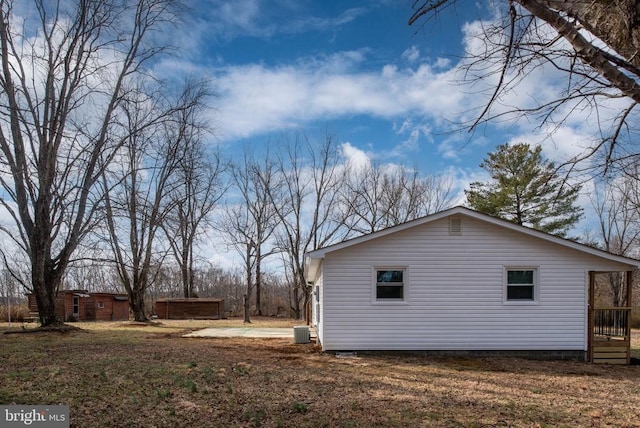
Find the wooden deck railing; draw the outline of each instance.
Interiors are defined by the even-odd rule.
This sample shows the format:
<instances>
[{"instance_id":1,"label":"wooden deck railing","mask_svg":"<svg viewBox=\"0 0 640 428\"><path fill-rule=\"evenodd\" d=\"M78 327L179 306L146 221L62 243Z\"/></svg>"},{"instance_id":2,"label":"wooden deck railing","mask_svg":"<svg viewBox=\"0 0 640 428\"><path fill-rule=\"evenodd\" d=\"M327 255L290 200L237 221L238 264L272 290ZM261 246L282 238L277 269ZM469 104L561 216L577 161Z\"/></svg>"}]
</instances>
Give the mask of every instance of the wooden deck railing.
<instances>
[{"instance_id":1,"label":"wooden deck railing","mask_svg":"<svg viewBox=\"0 0 640 428\"><path fill-rule=\"evenodd\" d=\"M627 307L615 307L611 308L600 308L594 309L593 317L594 327L593 335L600 336L626 338L630 336L629 320L631 308Z\"/></svg>"}]
</instances>

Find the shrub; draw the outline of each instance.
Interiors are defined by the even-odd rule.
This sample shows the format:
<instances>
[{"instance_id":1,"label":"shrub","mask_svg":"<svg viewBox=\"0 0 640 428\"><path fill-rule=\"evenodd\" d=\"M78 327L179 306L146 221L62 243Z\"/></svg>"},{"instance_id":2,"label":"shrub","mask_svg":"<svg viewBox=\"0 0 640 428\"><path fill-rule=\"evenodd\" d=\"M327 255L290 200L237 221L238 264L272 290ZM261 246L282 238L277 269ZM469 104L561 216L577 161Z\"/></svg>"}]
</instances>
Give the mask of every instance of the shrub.
<instances>
[{"instance_id":1,"label":"shrub","mask_svg":"<svg viewBox=\"0 0 640 428\"><path fill-rule=\"evenodd\" d=\"M296 402L295 404L294 402L293 408L294 412L299 413L303 413L301 414L307 413L308 409L308 405L306 403Z\"/></svg>"},{"instance_id":2,"label":"shrub","mask_svg":"<svg viewBox=\"0 0 640 428\"><path fill-rule=\"evenodd\" d=\"M11 305L10 309L11 311L11 322L23 322L29 318L30 312L28 307L25 303L20 305ZM4 322L8 322L8 308L5 304L5 306L0 306L0 321Z\"/></svg>"}]
</instances>

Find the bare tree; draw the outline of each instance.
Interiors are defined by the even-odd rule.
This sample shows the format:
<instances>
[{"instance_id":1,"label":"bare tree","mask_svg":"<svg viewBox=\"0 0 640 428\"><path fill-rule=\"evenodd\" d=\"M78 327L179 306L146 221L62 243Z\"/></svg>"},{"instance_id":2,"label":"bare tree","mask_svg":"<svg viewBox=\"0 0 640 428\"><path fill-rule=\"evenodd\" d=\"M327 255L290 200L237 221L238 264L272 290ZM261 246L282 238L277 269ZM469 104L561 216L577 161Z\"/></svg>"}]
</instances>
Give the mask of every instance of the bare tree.
<instances>
[{"instance_id":1,"label":"bare tree","mask_svg":"<svg viewBox=\"0 0 640 428\"><path fill-rule=\"evenodd\" d=\"M637 138L637 107L640 102L640 57L636 54L640 49L640 11L635 0L615 0L607 2L596 2L588 0L560 1L548 0L495 0L492 4L500 19L483 23L482 33L477 35L484 41L484 51L470 52L463 62L465 79L471 83L493 81L485 103L473 120L464 126L473 131L479 124L505 119L510 116L532 116L540 125L547 124L552 131L573 114L588 112L598 121L601 134L598 142L572 161L577 162L598 153L603 156L597 165L607 170L620 162L622 168L628 159L637 157L638 152L634 145ZM537 68L546 66L566 75L564 88L557 97L529 97L525 106L501 105L500 100L512 91ZM424 23L454 4L457 0L416 0L413 5L414 11L408 24ZM619 113L609 119L611 108Z\"/></svg>"},{"instance_id":2,"label":"bare tree","mask_svg":"<svg viewBox=\"0 0 640 428\"><path fill-rule=\"evenodd\" d=\"M223 161L219 152L208 151L203 143L202 134L207 129L196 108L202 108L202 104L193 104L191 109L182 110L179 120L179 126L183 128L182 147L178 148L180 152L177 168L171 179L172 198L175 203L172 211L167 214L162 225L174 257L180 269L184 298L194 297L194 282L197 241L209 223L209 216L228 188L223 176L227 166ZM205 89L189 85L191 91ZM190 98L196 94L187 94Z\"/></svg>"},{"instance_id":3,"label":"bare tree","mask_svg":"<svg viewBox=\"0 0 640 428\"><path fill-rule=\"evenodd\" d=\"M376 164L355 168L350 168L350 172L345 189L342 196L342 203L348 207L347 211L351 214L346 220L346 225L350 231L359 234L364 234L373 232L384 228L387 214L382 199L384 176L381 165Z\"/></svg>"},{"instance_id":4,"label":"bare tree","mask_svg":"<svg viewBox=\"0 0 640 428\"><path fill-rule=\"evenodd\" d=\"M234 314L238 314L243 312L243 295L246 288L244 285L244 276L243 269L239 268L234 268L230 270L225 270L211 266L204 272L204 276L206 285L209 289L208 294L213 297L224 298L225 309Z\"/></svg>"},{"instance_id":5,"label":"bare tree","mask_svg":"<svg viewBox=\"0 0 640 428\"><path fill-rule=\"evenodd\" d=\"M18 311L15 309L24 303L24 294L20 292L21 286L20 282L14 277L14 273L12 272L4 266L0 272L0 320L11 322L17 320L13 313ZM7 317L3 320L2 315L3 311Z\"/></svg>"},{"instance_id":6,"label":"bare tree","mask_svg":"<svg viewBox=\"0 0 640 428\"><path fill-rule=\"evenodd\" d=\"M64 286L68 289L78 289L87 290L91 292L123 292L122 284L113 281L114 272L111 265L100 260L101 255L97 255L91 260L83 260L77 261L70 265L64 280Z\"/></svg>"},{"instance_id":7,"label":"bare tree","mask_svg":"<svg viewBox=\"0 0 640 428\"><path fill-rule=\"evenodd\" d=\"M453 198L452 188L453 184L451 180L444 176L429 175L422 177L415 168L410 170L401 165L398 170L393 173L384 175L382 186L382 203L386 212L384 228L396 225L442 210L451 206Z\"/></svg>"},{"instance_id":8,"label":"bare tree","mask_svg":"<svg viewBox=\"0 0 640 428\"><path fill-rule=\"evenodd\" d=\"M403 166L374 164L355 169L348 181L347 190L343 197L343 203L349 205L351 209L351 215L346 222L349 229L361 234L373 232L418 218L449 207L453 201L452 182L444 176L431 176L421 177L416 170L411 170Z\"/></svg>"},{"instance_id":9,"label":"bare tree","mask_svg":"<svg viewBox=\"0 0 640 428\"><path fill-rule=\"evenodd\" d=\"M169 249L157 238L163 223L179 201L174 198L177 184L173 179L183 161L185 140L192 136L190 124L184 122L184 112L200 108L205 93L187 87L174 106L163 107L146 98L130 100L124 111L125 126L127 130L125 143L116 163L102 174L105 199L106 226L116 270L129 296L129 304L136 321L147 321L144 297ZM156 126L146 126L151 122Z\"/></svg>"},{"instance_id":10,"label":"bare tree","mask_svg":"<svg viewBox=\"0 0 640 428\"><path fill-rule=\"evenodd\" d=\"M302 318L303 314L302 308L308 308L310 292L304 280L304 254L308 251L316 249L341 239L346 234L344 211L338 209L340 190L346 183L346 170L342 164L333 134L325 133L320 144L315 144L302 134L296 134L292 141L287 134L282 151L278 156L277 165L281 185L276 188L272 185L269 191L270 199L280 222L276 233L279 247L283 250L285 268L290 284L290 305L296 319Z\"/></svg>"},{"instance_id":11,"label":"bare tree","mask_svg":"<svg viewBox=\"0 0 640 428\"><path fill-rule=\"evenodd\" d=\"M640 184L636 177L626 176L608 182L604 182L596 188L592 196L592 205L597 215L600 245L604 250L618 255L631 256L633 252L638 250L640 234Z\"/></svg>"},{"instance_id":12,"label":"bare tree","mask_svg":"<svg viewBox=\"0 0 640 428\"><path fill-rule=\"evenodd\" d=\"M264 162L255 161L245 148L243 164L231 166L231 173L234 190L238 192L238 199L228 203L226 212L219 228L223 232L228 243L235 248L243 259L245 268L247 292L244 298L244 321L250 323L250 302L254 289L256 296L256 311L258 315L262 315L261 303L262 267L264 259L274 254L278 251L275 245L270 244L276 225L276 216L269 194L269 189L278 187L274 164L267 153Z\"/></svg>"},{"instance_id":13,"label":"bare tree","mask_svg":"<svg viewBox=\"0 0 640 428\"><path fill-rule=\"evenodd\" d=\"M163 47L150 42L149 35L172 18L170 6L176 2L165 0L114 1L85 0L67 1L33 0L23 16L18 15L11 0L0 0L0 168L1 204L9 213L15 225L1 224L0 228L17 247L28 255L31 266L31 288L36 296L41 324L45 326L59 323L55 310L55 296L75 249L93 225L94 214L102 199L97 184L102 173L125 140L112 137L123 101L132 89L130 82L144 73L145 64L162 51Z\"/></svg>"},{"instance_id":14,"label":"bare tree","mask_svg":"<svg viewBox=\"0 0 640 428\"><path fill-rule=\"evenodd\" d=\"M218 228L223 234L225 239L229 245L235 249L243 260L246 288L243 298L243 304L244 322L250 323L250 302L255 285L253 279L253 275L256 258L255 249L255 242L253 238L254 232L253 224L248 205L241 203L228 203L222 218L219 221Z\"/></svg>"},{"instance_id":15,"label":"bare tree","mask_svg":"<svg viewBox=\"0 0 640 428\"><path fill-rule=\"evenodd\" d=\"M637 256L640 248L640 201L640 183L638 179L637 164L634 170L630 170L628 175L601 184L592 195L592 205L596 213L598 222L598 228L597 245L604 250L616 254L626 256ZM613 305L617 307L625 305L626 289L624 285L624 278L622 274L617 272L609 274L608 280L610 287Z\"/></svg>"},{"instance_id":16,"label":"bare tree","mask_svg":"<svg viewBox=\"0 0 640 428\"><path fill-rule=\"evenodd\" d=\"M5 274L9 276L14 283L19 285L19 288L26 292L33 292L31 285L31 264L27 256L24 252L17 252L9 248L0 248L0 258Z\"/></svg>"}]
</instances>

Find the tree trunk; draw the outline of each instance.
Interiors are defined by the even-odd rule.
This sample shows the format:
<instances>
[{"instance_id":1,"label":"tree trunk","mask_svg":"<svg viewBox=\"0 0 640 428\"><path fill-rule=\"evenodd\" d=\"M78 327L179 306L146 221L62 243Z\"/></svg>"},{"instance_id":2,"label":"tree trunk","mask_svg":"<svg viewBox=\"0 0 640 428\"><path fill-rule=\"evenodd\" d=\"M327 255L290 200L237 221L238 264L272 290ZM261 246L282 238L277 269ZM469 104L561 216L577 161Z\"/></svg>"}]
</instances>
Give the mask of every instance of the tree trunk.
<instances>
[{"instance_id":1,"label":"tree trunk","mask_svg":"<svg viewBox=\"0 0 640 428\"><path fill-rule=\"evenodd\" d=\"M623 275L618 272L610 272L609 275L610 288L612 296L612 301L613 307L621 307L626 306L626 287L624 287L623 279Z\"/></svg>"},{"instance_id":2,"label":"tree trunk","mask_svg":"<svg viewBox=\"0 0 640 428\"><path fill-rule=\"evenodd\" d=\"M130 307L133 312L134 320L138 322L147 322L148 318L146 315L145 310L144 297L142 293L136 290L132 290L129 297L130 303Z\"/></svg>"},{"instance_id":3,"label":"tree trunk","mask_svg":"<svg viewBox=\"0 0 640 428\"><path fill-rule=\"evenodd\" d=\"M256 247L256 309L257 315L262 316L261 299L261 256L262 258L261 251L261 246L259 243Z\"/></svg>"},{"instance_id":4,"label":"tree trunk","mask_svg":"<svg viewBox=\"0 0 640 428\"><path fill-rule=\"evenodd\" d=\"M248 295L244 294L243 298L244 318L244 323L251 323L249 311L250 311L250 299Z\"/></svg>"},{"instance_id":5,"label":"tree trunk","mask_svg":"<svg viewBox=\"0 0 640 428\"><path fill-rule=\"evenodd\" d=\"M189 298L192 297L192 293L191 284L189 280L189 276L188 269L183 257L183 262L181 268L181 278L183 286L183 293L185 298Z\"/></svg>"},{"instance_id":6,"label":"tree trunk","mask_svg":"<svg viewBox=\"0 0 640 428\"><path fill-rule=\"evenodd\" d=\"M296 270L296 287L298 290L297 296L298 302L302 299L302 309L299 302L298 305L299 315L297 319L304 319L305 321L309 321L308 309L309 299L309 288L306 284L306 281L304 275L304 271L301 265L298 263ZM299 295L301 291L302 295Z\"/></svg>"},{"instance_id":7,"label":"tree trunk","mask_svg":"<svg viewBox=\"0 0 640 428\"><path fill-rule=\"evenodd\" d=\"M246 246L246 257L245 261L246 273L247 288L247 292L244 296L243 304L244 310L244 323L251 323L250 316L250 299L252 288L252 280L251 257L251 252L252 246L249 242Z\"/></svg>"},{"instance_id":8,"label":"tree trunk","mask_svg":"<svg viewBox=\"0 0 640 428\"><path fill-rule=\"evenodd\" d=\"M195 273L192 264L189 268L188 275L188 279L189 283L188 288L189 286L189 293L190 297L195 298L200 297L197 295L199 294L194 291L195 287Z\"/></svg>"},{"instance_id":9,"label":"tree trunk","mask_svg":"<svg viewBox=\"0 0 640 428\"><path fill-rule=\"evenodd\" d=\"M193 263L193 242L191 242L189 246L190 248L188 251L188 271L187 273L188 277L188 281L189 293L190 297L200 297L196 295L195 296L194 291L195 275Z\"/></svg>"},{"instance_id":10,"label":"tree trunk","mask_svg":"<svg viewBox=\"0 0 640 428\"><path fill-rule=\"evenodd\" d=\"M194 295L194 286L195 278L194 280L193 256L193 239L185 239L182 240L183 245L182 246L179 262L181 273L181 279L183 287L183 294L185 298L189 298L198 297Z\"/></svg>"},{"instance_id":11,"label":"tree trunk","mask_svg":"<svg viewBox=\"0 0 640 428\"><path fill-rule=\"evenodd\" d=\"M32 244L31 265L32 270L31 274L32 285L35 296L38 309L40 323L42 327L63 324L64 320L59 319L56 313L56 296L61 280L61 274L50 266L48 250L45 239L40 239L38 234L34 232L34 236L31 240Z\"/></svg>"},{"instance_id":12,"label":"tree trunk","mask_svg":"<svg viewBox=\"0 0 640 428\"><path fill-rule=\"evenodd\" d=\"M542 0L518 0L519 3L533 15L545 21L570 43L579 57L617 88L626 96L633 99L636 103L640 103L640 88L635 80L624 73L621 67L610 62L604 51L598 48L593 44L580 32L578 27L558 12L552 9ZM638 28L633 24L633 30L637 33L624 40L631 40L637 36ZM565 5L573 2L561 2ZM595 2L589 2L590 6ZM634 52L633 57L637 57ZM618 22L614 20L610 22Z\"/></svg>"},{"instance_id":13,"label":"tree trunk","mask_svg":"<svg viewBox=\"0 0 640 428\"><path fill-rule=\"evenodd\" d=\"M37 283L34 279L33 284L33 288L36 299L38 310L40 324L43 327L62 324L64 320L59 320L56 313L56 307L55 302L57 286L53 284Z\"/></svg>"},{"instance_id":14,"label":"tree trunk","mask_svg":"<svg viewBox=\"0 0 640 428\"><path fill-rule=\"evenodd\" d=\"M311 322L312 311L311 308L311 292L312 288L306 285L304 281L300 284L302 284L304 304L303 305L305 309L305 320L308 326Z\"/></svg>"},{"instance_id":15,"label":"tree trunk","mask_svg":"<svg viewBox=\"0 0 640 428\"><path fill-rule=\"evenodd\" d=\"M298 320L301 319L300 297L299 293L300 291L299 287L299 282L295 279L292 292L292 298L290 304L292 310L294 315L294 318Z\"/></svg>"},{"instance_id":16,"label":"tree trunk","mask_svg":"<svg viewBox=\"0 0 640 428\"><path fill-rule=\"evenodd\" d=\"M590 32L602 40L610 47L636 67L640 67L640 58L637 54L640 44L640 9L636 0L596 1L590 0L570 1L547 0L542 3L551 8L559 10L576 19Z\"/></svg>"}]
</instances>

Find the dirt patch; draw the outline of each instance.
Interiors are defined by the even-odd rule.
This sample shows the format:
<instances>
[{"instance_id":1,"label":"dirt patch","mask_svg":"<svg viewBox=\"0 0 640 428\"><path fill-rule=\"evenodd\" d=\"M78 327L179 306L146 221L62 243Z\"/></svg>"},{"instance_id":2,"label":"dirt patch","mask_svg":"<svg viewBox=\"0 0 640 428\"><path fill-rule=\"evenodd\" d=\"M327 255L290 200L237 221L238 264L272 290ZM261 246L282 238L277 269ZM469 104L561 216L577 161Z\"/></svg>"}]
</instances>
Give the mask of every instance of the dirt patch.
<instances>
[{"instance_id":1,"label":"dirt patch","mask_svg":"<svg viewBox=\"0 0 640 428\"><path fill-rule=\"evenodd\" d=\"M148 321L144 322L140 321L128 321L120 323L117 326L121 328L136 327L159 327L164 325L160 322L154 321Z\"/></svg>"},{"instance_id":2,"label":"dirt patch","mask_svg":"<svg viewBox=\"0 0 640 428\"><path fill-rule=\"evenodd\" d=\"M25 328L8 330L4 331L4 334L8 335L17 334L15 335L26 334L37 334L56 333L60 334L79 333L83 333L87 331L73 325L65 324L60 325L48 326L43 327L29 328Z\"/></svg>"}]
</instances>

